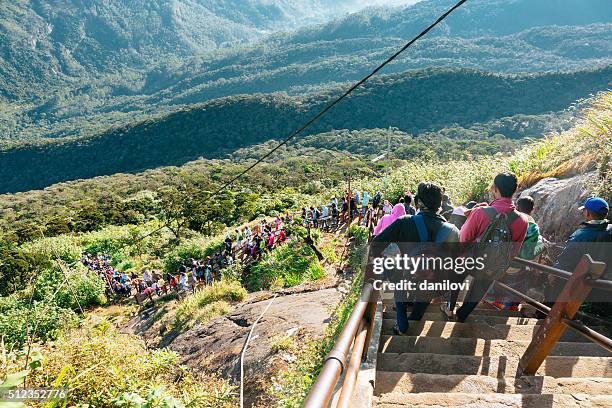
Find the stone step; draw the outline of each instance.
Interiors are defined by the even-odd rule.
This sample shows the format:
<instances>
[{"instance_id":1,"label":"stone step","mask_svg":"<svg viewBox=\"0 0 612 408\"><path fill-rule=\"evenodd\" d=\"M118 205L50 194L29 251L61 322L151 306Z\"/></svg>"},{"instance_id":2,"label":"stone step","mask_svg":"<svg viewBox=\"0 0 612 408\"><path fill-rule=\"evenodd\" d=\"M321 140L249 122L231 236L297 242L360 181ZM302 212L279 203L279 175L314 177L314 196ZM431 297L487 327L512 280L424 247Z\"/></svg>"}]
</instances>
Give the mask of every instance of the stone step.
<instances>
[{"instance_id":1,"label":"stone step","mask_svg":"<svg viewBox=\"0 0 612 408\"><path fill-rule=\"evenodd\" d=\"M382 335L380 345L380 351L386 353L427 353L474 356L505 356L520 359L529 345L531 341L521 340L487 340L472 338L453 337L449 338L409 336L390 336ZM558 342L550 355L561 356L579 356L608 357L612 354L599 345L589 342Z\"/></svg>"},{"instance_id":2,"label":"stone step","mask_svg":"<svg viewBox=\"0 0 612 408\"><path fill-rule=\"evenodd\" d=\"M495 408L582 408L586 407L605 408L612 406L612 395L591 396L584 394L569 395L559 394L506 394L440 393L432 393L410 394L393 393L380 396L374 406L381 408L386 408L406 406L417 408L426 407Z\"/></svg>"},{"instance_id":3,"label":"stone step","mask_svg":"<svg viewBox=\"0 0 612 408\"><path fill-rule=\"evenodd\" d=\"M415 321L410 323L406 336L420 336L450 338L450 337L479 338L487 340L499 339L516 340L531 340L533 336L539 328L539 325L501 325L503 324L490 325L482 323L462 323L438 321ZM587 338L572 330L569 329L565 331L560 340L566 342L590 342ZM393 335L393 328L396 322L394 319L384 319L382 327L382 335ZM592 328L596 330L599 328Z\"/></svg>"},{"instance_id":4,"label":"stone step","mask_svg":"<svg viewBox=\"0 0 612 408\"><path fill-rule=\"evenodd\" d=\"M522 317L522 314L518 311L504 310L500 310L492 306L483 303L473 310L470 315L485 315L492 316L515 317ZM431 304L426 308L426 313L441 313L439 304ZM395 311L394 303L388 304L383 303L385 312L391 312ZM413 307L407 307L408 312L409 314Z\"/></svg>"},{"instance_id":5,"label":"stone step","mask_svg":"<svg viewBox=\"0 0 612 408\"><path fill-rule=\"evenodd\" d=\"M377 371L376 375L375 390L376 395L391 393L422 393L426 392L441 393L476 393L480 394L489 393L544 394L571 394L578 393L594 395L602 395L612 392L612 378L557 378L542 376L494 378L489 376L469 375L446 375L417 373L413 374L409 373L382 371Z\"/></svg>"},{"instance_id":6,"label":"stone step","mask_svg":"<svg viewBox=\"0 0 612 408\"><path fill-rule=\"evenodd\" d=\"M378 353L377 371L385 371L450 375L484 375L497 378L514 377L518 372L518 359L505 356L490 357L423 353ZM558 378L563 377L603 377L608 378L612 377L612 357L585 357L549 356L542 365L536 374Z\"/></svg>"},{"instance_id":7,"label":"stone step","mask_svg":"<svg viewBox=\"0 0 612 408\"><path fill-rule=\"evenodd\" d=\"M467 318L466 322L471 323L501 324L526 325L531 325L540 324L544 321L541 319L537 319L521 317L512 317L502 316L486 315L472 314ZM442 312L438 311L437 313L425 313L422 320L437 321L448 321ZM386 311L382 313L384 319L396 319L396 311Z\"/></svg>"}]
</instances>

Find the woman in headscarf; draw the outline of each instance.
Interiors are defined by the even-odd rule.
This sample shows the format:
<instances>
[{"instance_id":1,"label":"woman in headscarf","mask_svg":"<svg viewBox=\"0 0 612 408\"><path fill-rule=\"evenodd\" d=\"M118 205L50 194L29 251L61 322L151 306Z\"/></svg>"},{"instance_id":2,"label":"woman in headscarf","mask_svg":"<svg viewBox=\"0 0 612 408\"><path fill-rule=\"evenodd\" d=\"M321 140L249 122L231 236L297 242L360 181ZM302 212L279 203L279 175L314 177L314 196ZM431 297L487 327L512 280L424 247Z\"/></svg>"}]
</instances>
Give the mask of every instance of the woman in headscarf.
<instances>
[{"instance_id":1,"label":"woman in headscarf","mask_svg":"<svg viewBox=\"0 0 612 408\"><path fill-rule=\"evenodd\" d=\"M402 203L398 203L392 208L391 214L387 214L382 217L378 223L374 231L374 235L378 235L386 228L399 218L407 214L404 206Z\"/></svg>"}]
</instances>

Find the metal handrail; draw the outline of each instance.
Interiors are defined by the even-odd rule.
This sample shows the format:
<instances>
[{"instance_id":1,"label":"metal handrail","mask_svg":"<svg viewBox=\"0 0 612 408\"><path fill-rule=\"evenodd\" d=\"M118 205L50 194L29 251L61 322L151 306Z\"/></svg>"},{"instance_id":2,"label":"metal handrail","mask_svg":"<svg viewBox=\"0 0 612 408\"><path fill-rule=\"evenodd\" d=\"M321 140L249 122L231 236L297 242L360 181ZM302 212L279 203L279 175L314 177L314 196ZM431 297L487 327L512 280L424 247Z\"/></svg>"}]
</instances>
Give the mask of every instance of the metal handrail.
<instances>
[{"instance_id":1,"label":"metal handrail","mask_svg":"<svg viewBox=\"0 0 612 408\"><path fill-rule=\"evenodd\" d=\"M610 352L612 352L612 339L611 339L592 329L580 322L565 318L561 319L564 324L586 337L590 340L598 344L606 349Z\"/></svg>"},{"instance_id":2,"label":"metal handrail","mask_svg":"<svg viewBox=\"0 0 612 408\"><path fill-rule=\"evenodd\" d=\"M320 408L327 407L331 398L336 385L341 375L344 371L349 352L355 340L360 328L364 326L364 319L372 319L372 316L365 316L373 290L372 283L366 283L358 300L335 343L334 348L330 351L325 360L316 382L312 387L304 403L303 407L308 408ZM351 362L354 358L361 362L363 351L363 346L360 353L356 348L351 356ZM365 323L365 327L370 328L371 326L369 321Z\"/></svg>"},{"instance_id":3,"label":"metal handrail","mask_svg":"<svg viewBox=\"0 0 612 408\"><path fill-rule=\"evenodd\" d=\"M532 261L516 257L514 261L525 266L536 269L540 270L540 271L548 273L563 279L568 279L572 277L572 273L567 271L552 267L552 266L545 265Z\"/></svg>"},{"instance_id":4,"label":"metal handrail","mask_svg":"<svg viewBox=\"0 0 612 408\"><path fill-rule=\"evenodd\" d=\"M367 334L367 324L364 319L362 319L358 332L354 342L353 349L347 371L345 375L340 394L336 408L341 408L348 407L357 381L357 377L361 362L361 357L366 346Z\"/></svg>"},{"instance_id":5,"label":"metal handrail","mask_svg":"<svg viewBox=\"0 0 612 408\"><path fill-rule=\"evenodd\" d=\"M504 291L518 297L526 303L532 306L541 312L545 314L549 313L551 309L547 306L540 302L502 283L498 281L494 281L495 286Z\"/></svg>"},{"instance_id":6,"label":"metal handrail","mask_svg":"<svg viewBox=\"0 0 612 408\"><path fill-rule=\"evenodd\" d=\"M582 323L571 319L563 318L562 321L565 325L576 331L593 342L598 344L612 353L612 339L609 338L600 333L595 331ZM551 312L551 308L524 294L500 282L495 281L495 286L504 291L518 297L523 301L539 310L541 312L547 315Z\"/></svg>"},{"instance_id":7,"label":"metal handrail","mask_svg":"<svg viewBox=\"0 0 612 408\"><path fill-rule=\"evenodd\" d=\"M553 275L566 280L571 278L572 273L567 271L552 267L552 266L545 265L532 261L516 257L514 261L525 266ZM594 288L603 290L612 291L612 281L603 279L586 279L585 283Z\"/></svg>"},{"instance_id":8,"label":"metal handrail","mask_svg":"<svg viewBox=\"0 0 612 408\"><path fill-rule=\"evenodd\" d=\"M608 280L598 279L587 279L586 278L585 283L595 289L599 289L608 291L612 291L612 281Z\"/></svg>"}]
</instances>

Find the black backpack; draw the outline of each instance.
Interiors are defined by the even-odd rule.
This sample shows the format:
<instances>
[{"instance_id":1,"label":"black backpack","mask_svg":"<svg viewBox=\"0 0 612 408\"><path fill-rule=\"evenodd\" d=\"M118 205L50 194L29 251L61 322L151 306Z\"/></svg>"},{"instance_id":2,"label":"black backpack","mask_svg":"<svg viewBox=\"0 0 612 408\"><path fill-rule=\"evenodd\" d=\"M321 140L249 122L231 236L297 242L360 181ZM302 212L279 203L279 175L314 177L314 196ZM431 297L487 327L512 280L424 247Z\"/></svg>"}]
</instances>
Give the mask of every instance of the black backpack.
<instances>
[{"instance_id":1,"label":"black backpack","mask_svg":"<svg viewBox=\"0 0 612 408\"><path fill-rule=\"evenodd\" d=\"M482 272L487 279L497 279L507 270L511 263L513 244L510 225L521 216L514 210L509 213L499 213L491 206L482 208L482 209L490 220L489 224L480 238L476 247L475 256L484 258L485 269Z\"/></svg>"},{"instance_id":2,"label":"black backpack","mask_svg":"<svg viewBox=\"0 0 612 408\"><path fill-rule=\"evenodd\" d=\"M608 224L607 229L601 233L598 237L596 241L596 250L594 255L593 253L593 259L597 261L604 262L606 265L606 270L601 278L609 280L612 279L612 224Z\"/></svg>"},{"instance_id":3,"label":"black backpack","mask_svg":"<svg viewBox=\"0 0 612 408\"><path fill-rule=\"evenodd\" d=\"M373 199L372 203L373 207L377 207L380 203L381 199L381 195L380 193L376 193Z\"/></svg>"}]
</instances>

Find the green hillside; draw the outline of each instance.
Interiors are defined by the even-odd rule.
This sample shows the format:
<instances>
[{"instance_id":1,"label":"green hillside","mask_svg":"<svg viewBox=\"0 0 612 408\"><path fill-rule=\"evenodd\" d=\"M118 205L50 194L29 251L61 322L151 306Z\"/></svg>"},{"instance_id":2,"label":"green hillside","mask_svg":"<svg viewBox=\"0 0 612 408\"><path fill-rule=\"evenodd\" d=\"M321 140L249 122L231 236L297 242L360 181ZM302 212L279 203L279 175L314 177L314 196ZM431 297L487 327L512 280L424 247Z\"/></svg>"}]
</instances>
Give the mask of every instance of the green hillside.
<instances>
[{"instance_id":1,"label":"green hillside","mask_svg":"<svg viewBox=\"0 0 612 408\"><path fill-rule=\"evenodd\" d=\"M0 192L20 191L41 188L60 181L124 172L132 172L160 166L181 164L199 157L215 158L241 147L274 138L284 137L338 93L333 92L297 97L275 94L229 97L146 121L113 129L87 139L63 140L21 145L0 151ZM612 71L612 66L604 69L563 74L501 75L469 70L430 70L410 72L378 78L342 103L309 130L310 134L339 129L384 128L390 126L415 134L454 124L464 126L519 114L534 115L562 110L578 98L606 88Z\"/></svg>"},{"instance_id":2,"label":"green hillside","mask_svg":"<svg viewBox=\"0 0 612 408\"><path fill-rule=\"evenodd\" d=\"M607 0L470 0L430 35L437 36L452 36L470 38L485 36L503 36L513 34L533 27L552 26L583 25L597 23L609 23L612 19L612 11ZM292 42L310 42L314 40L333 40L358 37L390 37L411 38L457 2L453 0L425 0L398 12L372 9L350 15L319 27L303 29L288 39Z\"/></svg>"},{"instance_id":3,"label":"green hillside","mask_svg":"<svg viewBox=\"0 0 612 408\"><path fill-rule=\"evenodd\" d=\"M173 19L160 32L153 23L144 34L137 30L143 23L142 17L109 3L99 17L112 32L99 38L85 26L83 33L59 34L62 28L53 26L43 12L24 27L55 27L49 35L42 36L34 49L24 46L32 35L15 29L5 30L7 48L5 60L0 56L0 88L19 103L0 103L0 141L32 140L47 137L86 136L129 121L141 120L188 105L235 94L285 92L295 95L319 91L362 76L395 51L410 37L427 25L450 2L424 1L410 7L389 9L372 8L320 25L311 25L294 33L273 34L256 43L228 43L228 47L204 46L209 35L227 36L235 23L208 23L208 15L237 22L263 35L283 26L295 26L325 19L364 4L358 1L328 2L278 2L238 2L239 6L229 2L192 2L185 19ZM386 73L431 67L459 67L501 72L531 72L570 71L605 66L612 63L612 35L610 9L604 0L583 0L579 8L574 0L554 2L555 14L546 10L554 5L549 1L519 1L499 0L494 2L472 1L386 69ZM90 9L80 10L74 6L55 16L78 24L90 17ZM70 62L63 57L74 45L69 41L76 36L84 36L75 52L69 52ZM6 27L18 27L16 12L6 17ZM164 12L171 17L173 12L162 9L149 13L159 20ZM109 37L118 46L112 49L100 41ZM268 5L264 12L258 8L264 3Z\"/></svg>"},{"instance_id":4,"label":"green hillside","mask_svg":"<svg viewBox=\"0 0 612 408\"><path fill-rule=\"evenodd\" d=\"M43 96L53 89L68 85L78 86L85 81L101 80L112 85L116 94L129 94L138 88L138 74L163 62L177 63L180 59L200 53L210 54L211 50L239 43L252 42L274 31L299 27L308 24L324 22L343 12L356 9L355 0L340 0L332 8L325 2L274 0L258 1L224 0L178 0L170 2L158 0L108 1L51 0L35 1L18 0L0 3L0 97L10 101ZM124 70L133 71L128 75L116 75Z\"/></svg>"}]
</instances>

